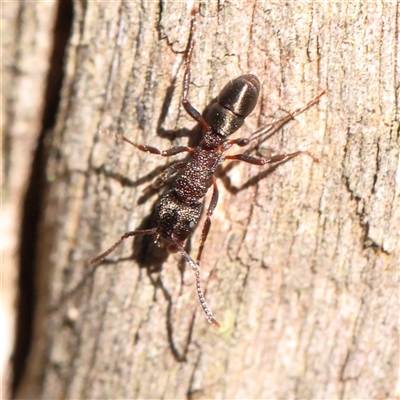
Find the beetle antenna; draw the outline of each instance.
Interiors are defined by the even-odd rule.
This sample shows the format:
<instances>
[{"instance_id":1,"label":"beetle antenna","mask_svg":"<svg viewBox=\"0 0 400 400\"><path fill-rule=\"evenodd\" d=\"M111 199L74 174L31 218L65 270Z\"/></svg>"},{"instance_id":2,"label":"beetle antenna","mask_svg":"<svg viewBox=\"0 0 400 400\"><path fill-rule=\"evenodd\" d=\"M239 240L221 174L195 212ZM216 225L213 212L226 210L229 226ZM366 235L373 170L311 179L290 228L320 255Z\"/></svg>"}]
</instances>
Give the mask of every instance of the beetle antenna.
<instances>
[{"instance_id":1,"label":"beetle antenna","mask_svg":"<svg viewBox=\"0 0 400 400\"><path fill-rule=\"evenodd\" d=\"M174 244L178 249L181 254L189 264L195 274L197 291L199 301L202 308L209 323L210 323L217 328L220 328L220 324L218 322L213 316L211 312L206 303L205 298L203 292L201 288L200 275L200 271L199 267L183 248L181 245L175 242Z\"/></svg>"},{"instance_id":2,"label":"beetle antenna","mask_svg":"<svg viewBox=\"0 0 400 400\"><path fill-rule=\"evenodd\" d=\"M133 231L127 232L123 235L121 237L116 243L107 250L98 256L89 261L90 265L93 265L97 264L103 260L111 253L126 239L130 237L137 236L148 235L153 234L157 232L157 228L152 228L154 229L143 230Z\"/></svg>"}]
</instances>

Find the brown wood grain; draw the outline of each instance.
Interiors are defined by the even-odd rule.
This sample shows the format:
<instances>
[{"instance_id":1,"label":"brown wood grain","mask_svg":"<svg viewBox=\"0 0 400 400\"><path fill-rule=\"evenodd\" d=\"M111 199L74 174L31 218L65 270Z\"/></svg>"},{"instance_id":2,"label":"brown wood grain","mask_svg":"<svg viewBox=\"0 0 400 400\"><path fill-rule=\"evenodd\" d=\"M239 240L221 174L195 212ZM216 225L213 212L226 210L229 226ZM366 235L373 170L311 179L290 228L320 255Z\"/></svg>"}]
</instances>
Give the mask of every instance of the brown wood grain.
<instances>
[{"instance_id":1,"label":"brown wood grain","mask_svg":"<svg viewBox=\"0 0 400 400\"><path fill-rule=\"evenodd\" d=\"M25 204L33 172L31 167L35 162L41 136L46 93L46 89L52 47L54 22L57 5L49 2L40 6L32 2L17 1L2 3L1 9L1 143L1 318L2 338L1 365L2 377L1 398L9 398L11 391L12 381L22 375L21 369L13 372L14 362L27 349L31 332L27 326L32 328L28 309L32 302L32 291L28 290L24 278L28 277L30 289L33 274L29 270L22 279L21 249L24 245L21 241L21 234L30 230L31 226L24 226L24 217L31 216L36 207L30 203L25 210ZM33 240L26 247L34 246ZM18 316L18 309L23 311Z\"/></svg>"},{"instance_id":2,"label":"brown wood grain","mask_svg":"<svg viewBox=\"0 0 400 400\"><path fill-rule=\"evenodd\" d=\"M149 218L158 196L143 196L143 190L169 160L137 151L126 144L96 133L100 127L115 130L138 142L162 148L196 143L196 127L180 105L184 53L188 38L191 6L181 2L98 2L75 2L75 21L68 54L61 104L46 173L50 182L40 233L41 244L38 264L43 271L50 271L50 294L39 302L47 314L35 339L30 364L43 379L39 383L27 375L20 397L33 393L40 398L205 398L395 398L399 361L398 333L399 185L399 124L398 5L394 2L265 2L202 3L198 20L189 100L201 112L229 79L245 73L257 74L263 87L259 104L237 136L245 137L263 125L303 105L327 87L328 93L319 102L253 150L253 155L308 150L321 160L318 164L304 154L272 169L227 162L219 175L220 197L203 255L201 271L208 304L222 326L218 331L207 323L197 302L193 274L178 255L167 255L147 241L128 241L92 271L87 262L117 240L125 231L152 227ZM188 251L195 256L201 231L199 227L189 242Z\"/></svg>"}]
</instances>

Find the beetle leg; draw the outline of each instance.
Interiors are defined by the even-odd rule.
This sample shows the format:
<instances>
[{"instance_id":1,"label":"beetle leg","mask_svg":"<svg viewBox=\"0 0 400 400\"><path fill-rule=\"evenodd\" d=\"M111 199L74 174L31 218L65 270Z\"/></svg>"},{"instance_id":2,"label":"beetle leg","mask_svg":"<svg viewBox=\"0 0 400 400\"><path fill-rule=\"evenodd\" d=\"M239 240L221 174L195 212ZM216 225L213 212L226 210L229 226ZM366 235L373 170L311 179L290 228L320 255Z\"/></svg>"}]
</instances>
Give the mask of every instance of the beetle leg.
<instances>
[{"instance_id":1,"label":"beetle leg","mask_svg":"<svg viewBox=\"0 0 400 400\"><path fill-rule=\"evenodd\" d=\"M200 265L200 262L203 249L210 229L211 223L211 217L216 207L218 200L218 186L217 186L215 177L214 176L213 183L213 192L212 196L207 213L207 217L205 222L203 228L201 236L200 244L197 257L197 264Z\"/></svg>"}]
</instances>

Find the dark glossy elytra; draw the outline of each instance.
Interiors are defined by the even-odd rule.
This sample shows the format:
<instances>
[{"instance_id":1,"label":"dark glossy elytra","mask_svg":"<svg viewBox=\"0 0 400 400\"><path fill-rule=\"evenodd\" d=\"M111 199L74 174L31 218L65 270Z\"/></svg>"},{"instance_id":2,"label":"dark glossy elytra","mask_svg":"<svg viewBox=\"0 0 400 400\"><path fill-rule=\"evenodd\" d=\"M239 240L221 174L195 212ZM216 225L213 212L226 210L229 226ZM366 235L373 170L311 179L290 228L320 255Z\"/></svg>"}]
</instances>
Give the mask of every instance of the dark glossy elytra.
<instances>
[{"instance_id":1,"label":"dark glossy elytra","mask_svg":"<svg viewBox=\"0 0 400 400\"><path fill-rule=\"evenodd\" d=\"M256 105L259 96L260 88L260 83L258 78L254 75L249 74L241 76L232 81L228 82L217 98L217 102L213 104L205 118L206 122L210 126L214 133L224 136L228 136L238 130L243 124L245 119L253 110Z\"/></svg>"},{"instance_id":2,"label":"dark glossy elytra","mask_svg":"<svg viewBox=\"0 0 400 400\"><path fill-rule=\"evenodd\" d=\"M163 172L154 182L152 186L158 188L171 177L176 175L172 189L161 197L156 208L156 228L127 232L108 250L91 260L91 264L99 263L118 247L125 238L144 235L153 235L157 244L171 252L179 252L189 264L195 274L198 298L208 321L216 327L220 326L206 304L201 287L199 266L203 249L211 226L211 217L218 201L218 189L215 177L216 168L226 159L241 161L256 165L262 165L284 161L303 153L315 158L306 151L282 154L263 159L244 154L224 155L225 151L235 145L242 147L277 129L319 100L326 91L322 92L305 106L296 110L287 116L253 133L250 137L230 140L226 138L243 125L245 119L255 108L260 93L260 83L258 78L251 74L241 76L227 83L204 117L188 101L191 61L195 44L196 12L192 11L191 28L183 82L182 105L188 114L202 126L204 132L202 140L197 147L175 146L168 150L162 151L152 146L135 144L124 136L115 133L114 136L129 143L142 151L166 157L185 152L193 153L188 161L177 162ZM203 209L202 199L212 185L213 193L207 211L196 262L188 254L183 248L185 240L189 237L198 223Z\"/></svg>"}]
</instances>

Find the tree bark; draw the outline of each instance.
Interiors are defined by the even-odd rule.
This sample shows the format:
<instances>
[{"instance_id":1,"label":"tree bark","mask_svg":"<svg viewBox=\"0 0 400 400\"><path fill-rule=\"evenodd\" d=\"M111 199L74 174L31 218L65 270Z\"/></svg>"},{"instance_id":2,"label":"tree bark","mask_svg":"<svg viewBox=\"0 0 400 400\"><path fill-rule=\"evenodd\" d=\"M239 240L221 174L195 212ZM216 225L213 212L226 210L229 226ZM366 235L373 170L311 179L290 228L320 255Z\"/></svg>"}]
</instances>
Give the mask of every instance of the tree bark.
<instances>
[{"instance_id":1,"label":"tree bark","mask_svg":"<svg viewBox=\"0 0 400 400\"><path fill-rule=\"evenodd\" d=\"M2 90L1 97L2 150L1 189L1 311L2 342L1 363L2 378L1 398L9 398L13 376L17 381L22 372L17 360L22 360L29 349L29 339L32 328L32 316L33 292L31 282L34 274L31 268L24 269L22 260L24 255L34 252L36 232L33 227L32 221L37 219L38 209L35 205L25 208L30 185L35 175L32 166L37 160L43 129L46 129L44 121L46 99L52 91L46 90L52 46L55 15L57 3L36 4L17 1L2 3L1 30L2 51L1 64ZM21 240L22 234L31 240ZM18 316L17 309L22 311Z\"/></svg>"},{"instance_id":2,"label":"tree bark","mask_svg":"<svg viewBox=\"0 0 400 400\"><path fill-rule=\"evenodd\" d=\"M110 3L76 2L74 26L68 53L61 103L47 167L48 188L41 226L37 265L50 289L39 294L34 343L18 398L314 398L395 398L399 362L398 327L399 192L399 80L398 3L272 2L202 3L199 9L189 100L201 112L229 79L254 72L263 83L258 105L236 137L243 137L304 104L326 88L328 95L253 149L253 156L307 150L320 159L319 163L304 154L271 169L227 162L218 174L220 195L200 267L207 303L222 326L218 331L207 323L198 304L192 272L179 255L158 250L150 238L126 241L99 266L91 268L88 261L114 243L126 231L153 227L152 212L158 196L143 194L143 190L170 160L145 153L96 132L104 127L124 134L133 141L165 149L175 145L195 145L199 131L180 105L184 55L190 28L190 7L184 2L116 2ZM196 255L201 231L199 226L187 244L188 253Z\"/></svg>"}]
</instances>

